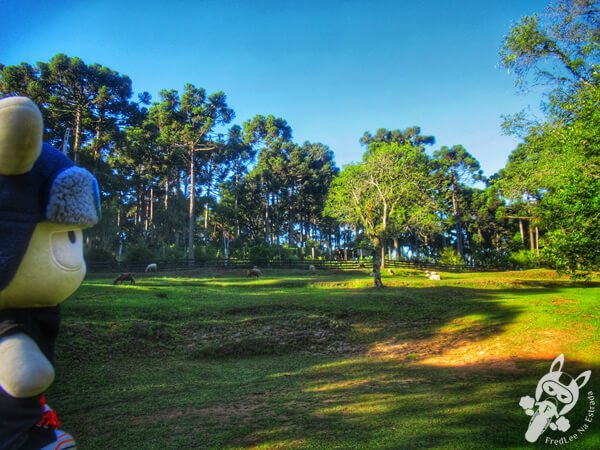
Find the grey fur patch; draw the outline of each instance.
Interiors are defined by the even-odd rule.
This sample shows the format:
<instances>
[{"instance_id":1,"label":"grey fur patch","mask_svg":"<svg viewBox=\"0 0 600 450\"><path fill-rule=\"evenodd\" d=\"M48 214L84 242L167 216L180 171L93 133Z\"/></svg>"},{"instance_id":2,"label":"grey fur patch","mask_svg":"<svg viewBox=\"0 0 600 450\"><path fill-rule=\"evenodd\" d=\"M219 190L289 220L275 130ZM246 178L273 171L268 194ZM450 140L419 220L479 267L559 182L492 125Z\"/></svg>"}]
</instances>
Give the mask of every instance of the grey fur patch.
<instances>
[{"instance_id":1,"label":"grey fur patch","mask_svg":"<svg viewBox=\"0 0 600 450\"><path fill-rule=\"evenodd\" d=\"M98 187L95 179L87 170L77 167L71 167L58 175L52 185L49 199L46 211L46 220L50 222L57 223L75 225L81 228L90 227L97 223L99 219Z\"/></svg>"}]
</instances>

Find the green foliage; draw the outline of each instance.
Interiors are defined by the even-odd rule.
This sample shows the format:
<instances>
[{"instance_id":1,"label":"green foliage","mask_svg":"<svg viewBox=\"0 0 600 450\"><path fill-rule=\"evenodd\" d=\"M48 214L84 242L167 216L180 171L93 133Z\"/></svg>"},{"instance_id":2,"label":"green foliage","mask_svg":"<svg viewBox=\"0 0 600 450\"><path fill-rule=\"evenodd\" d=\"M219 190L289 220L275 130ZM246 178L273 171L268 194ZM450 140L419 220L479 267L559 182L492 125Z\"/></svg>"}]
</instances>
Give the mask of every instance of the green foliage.
<instances>
[{"instance_id":1,"label":"green foliage","mask_svg":"<svg viewBox=\"0 0 600 450\"><path fill-rule=\"evenodd\" d=\"M398 129L390 130L383 128L377 129L374 135L367 131L363 135L360 139L360 144L368 147L373 143L396 143L400 145L410 145L416 147L420 147L426 145L433 145L435 142L435 137L431 136L421 135L421 129L417 125L403 130Z\"/></svg>"},{"instance_id":2,"label":"green foliage","mask_svg":"<svg viewBox=\"0 0 600 450\"><path fill-rule=\"evenodd\" d=\"M450 247L445 247L442 251L439 258L439 263L443 265L456 266L464 266L465 264L464 260L459 253L455 249Z\"/></svg>"},{"instance_id":3,"label":"green foliage","mask_svg":"<svg viewBox=\"0 0 600 450\"><path fill-rule=\"evenodd\" d=\"M518 250L520 251L510 253L509 258L509 262L513 267L523 269L532 269L538 267L542 264L542 260L537 255L535 252L528 250Z\"/></svg>"},{"instance_id":4,"label":"green foliage","mask_svg":"<svg viewBox=\"0 0 600 450\"><path fill-rule=\"evenodd\" d=\"M252 263L259 264L265 264L272 260L278 253L278 249L274 247L270 247L265 245L256 245L248 249L248 258Z\"/></svg>"},{"instance_id":5,"label":"green foliage","mask_svg":"<svg viewBox=\"0 0 600 450\"><path fill-rule=\"evenodd\" d=\"M195 260L199 262L217 259L218 255L222 256L222 249L216 246L212 245L199 245L194 247Z\"/></svg>"},{"instance_id":6,"label":"green foliage","mask_svg":"<svg viewBox=\"0 0 600 450\"><path fill-rule=\"evenodd\" d=\"M600 56L600 35L597 30L600 24L600 10L598 0L557 0L548 6L545 13L524 17L512 27L510 32L504 39L500 55L501 64L516 74L518 85L526 85L529 73L533 72L533 81L547 83L556 87L569 89L584 85L589 86L598 83L598 63Z\"/></svg>"},{"instance_id":7,"label":"green foliage","mask_svg":"<svg viewBox=\"0 0 600 450\"><path fill-rule=\"evenodd\" d=\"M126 261L134 263L148 263L156 259L156 252L150 249L147 244L143 239L139 241L131 242L126 246L124 255Z\"/></svg>"},{"instance_id":8,"label":"green foliage","mask_svg":"<svg viewBox=\"0 0 600 450\"><path fill-rule=\"evenodd\" d=\"M116 257L115 252L110 250L103 247L98 247L94 246L89 249L84 249L84 254L86 262L111 262L115 261Z\"/></svg>"},{"instance_id":9,"label":"green foliage","mask_svg":"<svg viewBox=\"0 0 600 450\"><path fill-rule=\"evenodd\" d=\"M548 116L544 123L528 122L521 117L519 126L510 126L523 137L523 141L510 157L508 165L500 174L498 185L503 193L511 202L512 213L525 218L530 229L537 227L543 233L540 242L543 256L551 266L573 273L600 268L599 243L600 165L600 92L598 72L600 53L600 36L597 31L600 24L600 6L598 0L578 0L571 2L565 0L552 3L544 16L526 17L512 29L505 41L501 56L503 65L516 71L518 82L523 83L528 72L533 70L538 81L544 81L553 88L546 109ZM558 66L547 64L550 59L560 62Z\"/></svg>"}]
</instances>

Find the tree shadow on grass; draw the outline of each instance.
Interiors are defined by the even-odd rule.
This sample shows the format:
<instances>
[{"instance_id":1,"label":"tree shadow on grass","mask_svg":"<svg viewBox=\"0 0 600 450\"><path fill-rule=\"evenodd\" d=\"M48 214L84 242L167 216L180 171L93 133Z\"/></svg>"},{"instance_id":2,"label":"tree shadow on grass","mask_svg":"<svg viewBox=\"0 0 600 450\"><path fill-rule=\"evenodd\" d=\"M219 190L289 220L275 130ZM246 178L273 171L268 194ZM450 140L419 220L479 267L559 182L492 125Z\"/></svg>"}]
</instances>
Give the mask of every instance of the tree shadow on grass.
<instances>
[{"instance_id":1,"label":"tree shadow on grass","mask_svg":"<svg viewBox=\"0 0 600 450\"><path fill-rule=\"evenodd\" d=\"M524 437L530 419L519 406L519 399L524 395L534 396L538 379L548 371L551 361L510 359L519 367L518 371L502 371L479 364L443 368L417 364L403 364L396 361L361 360L302 370L296 374L302 392L297 393L296 402L288 400L286 408L281 409L282 400L271 397L260 407L254 408L254 414L279 409L279 417L274 417L272 426L265 429L255 429L229 443L246 447L267 443L273 447L290 442L301 443L300 447L343 448L499 448L529 447ZM587 392L595 392L597 402L600 383L595 381L586 386L577 407L568 416L573 426L570 435L585 426L590 404ZM595 448L600 438L597 423L600 418L595 416L595 426L579 432L579 448ZM591 366L568 360L567 371L575 375L588 368L597 374L600 366ZM544 436L558 440L564 433L548 430Z\"/></svg>"},{"instance_id":2,"label":"tree shadow on grass","mask_svg":"<svg viewBox=\"0 0 600 450\"><path fill-rule=\"evenodd\" d=\"M519 447L527 443L522 439L529 419L517 405L521 395L533 395L537 381L548 369L550 360L525 357L518 347L508 354L499 351L494 361L477 354L472 345L501 336L525 309L523 303L538 294L554 294L554 287L518 289L481 289L440 286L436 287L392 287L382 290L337 288L282 291L258 287L248 294L206 302L199 301L187 312L162 313L168 299L154 299L143 305L128 305L128 313L145 327L119 326L124 314L112 312L110 302L65 307L65 330L59 342L59 383L51 392L66 413L65 419L90 448L106 448L96 436L122 443L121 448L217 448L262 446L266 448L425 448L430 447L463 448ZM199 343L197 337L209 329L208 339L222 345L209 354L193 350ZM571 361L567 353L567 371L573 375L589 368L598 373L599 368ZM323 336L323 324L333 321L345 323ZM113 324L108 333L97 329L99 316ZM456 358L450 350L467 348L467 359ZM69 324L71 318L88 331L84 336ZM589 388L600 394L600 387L594 379ZM599 436L588 432L585 443ZM581 419L574 410L573 423L579 424ZM73 339L81 349L72 353ZM108 386L102 385L102 379L111 379ZM339 342L350 344L340 350Z\"/></svg>"}]
</instances>

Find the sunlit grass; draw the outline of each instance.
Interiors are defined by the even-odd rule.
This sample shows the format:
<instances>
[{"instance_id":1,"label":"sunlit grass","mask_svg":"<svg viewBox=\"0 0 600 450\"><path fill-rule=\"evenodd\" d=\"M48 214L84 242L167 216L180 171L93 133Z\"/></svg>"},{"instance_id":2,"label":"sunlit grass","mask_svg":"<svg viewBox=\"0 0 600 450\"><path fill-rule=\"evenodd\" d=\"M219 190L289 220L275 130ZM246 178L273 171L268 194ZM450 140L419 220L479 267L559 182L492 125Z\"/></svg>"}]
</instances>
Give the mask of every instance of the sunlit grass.
<instances>
[{"instance_id":1,"label":"sunlit grass","mask_svg":"<svg viewBox=\"0 0 600 450\"><path fill-rule=\"evenodd\" d=\"M81 448L110 449L115 441L124 449L203 448L459 448L526 447L523 435L529 421L517 404L521 395L532 395L537 381L560 351L565 354L570 373L588 369L600 373L600 283L575 283L550 271L495 273L442 273L442 281L429 281L419 271L398 271L393 275L384 274L385 289L373 289L368 270L345 273L266 270L260 279L248 279L242 272L139 275L135 286L112 286L112 278L90 278L64 306L64 322L57 349L57 379L47 396L63 419L63 427L77 436ZM571 448L599 448L600 437L595 430ZM599 377L593 377L588 387L600 393ZM574 424L582 412L573 411Z\"/></svg>"}]
</instances>

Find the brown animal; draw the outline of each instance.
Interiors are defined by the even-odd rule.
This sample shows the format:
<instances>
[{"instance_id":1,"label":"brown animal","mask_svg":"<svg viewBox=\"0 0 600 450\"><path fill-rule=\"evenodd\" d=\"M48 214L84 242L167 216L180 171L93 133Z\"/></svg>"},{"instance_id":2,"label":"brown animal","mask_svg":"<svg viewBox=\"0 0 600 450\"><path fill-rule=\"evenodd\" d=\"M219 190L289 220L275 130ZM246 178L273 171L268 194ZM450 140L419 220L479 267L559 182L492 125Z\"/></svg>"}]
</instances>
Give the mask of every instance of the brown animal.
<instances>
[{"instance_id":1,"label":"brown animal","mask_svg":"<svg viewBox=\"0 0 600 450\"><path fill-rule=\"evenodd\" d=\"M114 281L113 284L116 285L120 283L122 283L126 281L129 281L130 285L136 284L135 283L135 279L132 273L128 272L130 273L123 273L118 276Z\"/></svg>"},{"instance_id":2,"label":"brown animal","mask_svg":"<svg viewBox=\"0 0 600 450\"><path fill-rule=\"evenodd\" d=\"M257 278L261 276L262 274L262 273L259 268L255 268L247 270L246 275L246 277L255 277Z\"/></svg>"},{"instance_id":3,"label":"brown animal","mask_svg":"<svg viewBox=\"0 0 600 450\"><path fill-rule=\"evenodd\" d=\"M392 269L388 269L388 273L389 275L393 275L395 274L393 270Z\"/></svg>"}]
</instances>

